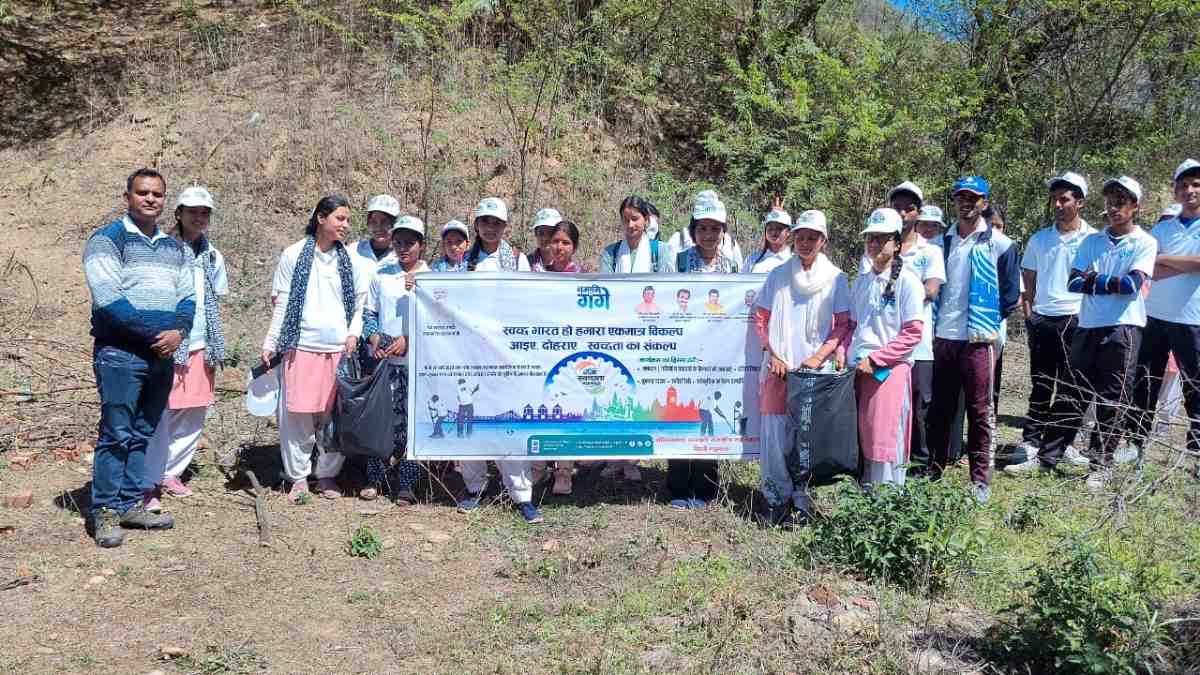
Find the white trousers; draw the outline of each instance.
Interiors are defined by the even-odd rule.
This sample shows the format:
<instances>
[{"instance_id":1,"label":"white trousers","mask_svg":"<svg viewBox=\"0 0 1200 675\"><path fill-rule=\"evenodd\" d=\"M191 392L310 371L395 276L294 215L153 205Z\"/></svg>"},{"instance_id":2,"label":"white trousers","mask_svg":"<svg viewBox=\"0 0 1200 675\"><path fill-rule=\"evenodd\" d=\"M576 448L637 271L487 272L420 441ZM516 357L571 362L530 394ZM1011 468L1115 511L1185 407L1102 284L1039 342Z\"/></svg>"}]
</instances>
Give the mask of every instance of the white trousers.
<instances>
[{"instance_id":1,"label":"white trousers","mask_svg":"<svg viewBox=\"0 0 1200 675\"><path fill-rule=\"evenodd\" d=\"M513 501L517 503L532 502L531 462L527 460L495 460L504 485ZM459 462L459 468L468 492L475 494L483 492L488 485L487 461L473 460L464 460Z\"/></svg>"},{"instance_id":2,"label":"white trousers","mask_svg":"<svg viewBox=\"0 0 1200 675\"><path fill-rule=\"evenodd\" d=\"M180 409L165 409L158 425L146 449L145 464L146 476L159 483L166 478L178 478L188 466L193 458L202 432L208 409L206 406Z\"/></svg>"},{"instance_id":3,"label":"white trousers","mask_svg":"<svg viewBox=\"0 0 1200 675\"><path fill-rule=\"evenodd\" d=\"M278 419L282 464L287 481L294 483L305 479L312 473L311 454L316 442L316 431L329 421L329 413L289 413L286 408L286 387L281 376L281 385ZM345 457L339 452L327 452L321 447L315 474L317 479L336 478L344 465Z\"/></svg>"},{"instance_id":4,"label":"white trousers","mask_svg":"<svg viewBox=\"0 0 1200 675\"><path fill-rule=\"evenodd\" d=\"M793 448L793 438L788 429L788 417L784 415L762 415L760 435L760 487L768 503L773 506L781 506L791 499L796 507L806 509L811 508L811 498L807 491L807 486L796 487L786 460ZM808 457L800 457L801 463L808 464Z\"/></svg>"},{"instance_id":5,"label":"white trousers","mask_svg":"<svg viewBox=\"0 0 1200 675\"><path fill-rule=\"evenodd\" d=\"M903 485L906 477L906 469L904 465L893 462L878 462L864 459L864 469L861 483L865 485L875 483L892 483L896 485Z\"/></svg>"}]
</instances>

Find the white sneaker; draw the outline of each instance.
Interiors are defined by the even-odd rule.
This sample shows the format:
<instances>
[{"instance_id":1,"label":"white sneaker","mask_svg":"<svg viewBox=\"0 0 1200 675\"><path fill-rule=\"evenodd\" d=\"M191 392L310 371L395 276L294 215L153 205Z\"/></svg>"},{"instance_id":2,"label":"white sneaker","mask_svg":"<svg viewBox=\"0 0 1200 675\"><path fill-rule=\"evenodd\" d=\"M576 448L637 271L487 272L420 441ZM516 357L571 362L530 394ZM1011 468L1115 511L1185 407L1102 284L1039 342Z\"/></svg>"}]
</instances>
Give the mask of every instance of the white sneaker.
<instances>
[{"instance_id":1,"label":"white sneaker","mask_svg":"<svg viewBox=\"0 0 1200 675\"><path fill-rule=\"evenodd\" d=\"M1104 489L1112 479L1113 472L1111 468L1100 468L1089 473L1086 482L1086 486L1089 490L1096 491Z\"/></svg>"},{"instance_id":2,"label":"white sneaker","mask_svg":"<svg viewBox=\"0 0 1200 675\"><path fill-rule=\"evenodd\" d=\"M1028 461L1036 458L1039 452L1039 447L1027 442L1022 442L1013 449L1013 454L1019 454L1023 453L1026 461Z\"/></svg>"},{"instance_id":3,"label":"white sneaker","mask_svg":"<svg viewBox=\"0 0 1200 675\"><path fill-rule=\"evenodd\" d=\"M1002 470L1007 474L1017 476L1028 475L1038 470L1041 465L1038 457L1034 456L1020 463L1006 465Z\"/></svg>"},{"instance_id":4,"label":"white sneaker","mask_svg":"<svg viewBox=\"0 0 1200 675\"><path fill-rule=\"evenodd\" d=\"M1073 446L1068 446L1064 454L1062 459L1072 465L1079 466L1087 466L1090 464L1090 460L1086 457L1077 449Z\"/></svg>"},{"instance_id":5,"label":"white sneaker","mask_svg":"<svg viewBox=\"0 0 1200 675\"><path fill-rule=\"evenodd\" d=\"M1131 443L1125 443L1116 449L1113 459L1115 464L1124 464L1136 461L1141 453L1139 448L1135 445Z\"/></svg>"}]
</instances>

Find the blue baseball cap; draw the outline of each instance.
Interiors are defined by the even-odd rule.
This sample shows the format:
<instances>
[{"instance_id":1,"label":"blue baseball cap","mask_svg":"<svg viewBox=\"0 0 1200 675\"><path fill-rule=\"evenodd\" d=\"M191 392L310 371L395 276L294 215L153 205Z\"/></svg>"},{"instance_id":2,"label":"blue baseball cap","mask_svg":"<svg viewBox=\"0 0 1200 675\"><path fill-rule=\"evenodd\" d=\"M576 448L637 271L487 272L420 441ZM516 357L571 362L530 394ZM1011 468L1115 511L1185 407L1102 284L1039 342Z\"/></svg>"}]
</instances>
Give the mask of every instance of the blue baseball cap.
<instances>
[{"instance_id":1,"label":"blue baseball cap","mask_svg":"<svg viewBox=\"0 0 1200 675\"><path fill-rule=\"evenodd\" d=\"M989 197L989 185L986 179L980 176L965 176L956 181L952 190L952 195L962 191L968 191L985 198Z\"/></svg>"}]
</instances>

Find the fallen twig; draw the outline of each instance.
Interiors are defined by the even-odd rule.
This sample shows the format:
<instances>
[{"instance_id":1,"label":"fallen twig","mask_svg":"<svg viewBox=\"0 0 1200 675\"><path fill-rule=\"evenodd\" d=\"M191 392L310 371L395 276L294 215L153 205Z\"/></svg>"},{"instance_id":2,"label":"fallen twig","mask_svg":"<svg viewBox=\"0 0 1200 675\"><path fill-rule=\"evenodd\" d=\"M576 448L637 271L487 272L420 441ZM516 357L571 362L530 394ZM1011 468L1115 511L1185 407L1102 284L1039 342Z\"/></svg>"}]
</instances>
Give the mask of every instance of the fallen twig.
<instances>
[{"instance_id":1,"label":"fallen twig","mask_svg":"<svg viewBox=\"0 0 1200 675\"><path fill-rule=\"evenodd\" d=\"M271 523L264 496L264 490L260 484L253 470L247 469L245 472L254 490L254 498L255 512L258 530L260 546L271 547Z\"/></svg>"}]
</instances>

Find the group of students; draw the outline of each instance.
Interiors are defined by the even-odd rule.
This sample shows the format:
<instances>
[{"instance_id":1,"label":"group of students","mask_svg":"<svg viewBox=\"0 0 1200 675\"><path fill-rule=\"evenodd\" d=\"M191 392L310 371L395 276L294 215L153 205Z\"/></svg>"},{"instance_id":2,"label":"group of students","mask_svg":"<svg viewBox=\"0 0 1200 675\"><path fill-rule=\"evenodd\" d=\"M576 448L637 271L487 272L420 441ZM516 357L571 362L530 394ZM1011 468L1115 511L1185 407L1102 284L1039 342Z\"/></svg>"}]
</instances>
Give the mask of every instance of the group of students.
<instances>
[{"instance_id":1,"label":"group of students","mask_svg":"<svg viewBox=\"0 0 1200 675\"><path fill-rule=\"evenodd\" d=\"M1096 233L1078 217L1088 190L1084 178L1069 172L1047 182L1057 222L1033 237L1020 264L982 176L963 177L951 189L958 220L948 228L942 212L910 181L893 188L862 228L863 254L854 282L825 255L829 222L821 210L806 210L793 219L778 200L763 220L762 247L744 257L729 232L727 207L713 190L696 194L689 224L668 242L658 241L659 211L642 197L628 196L617 207L625 236L602 249L598 272L610 274L740 273L765 275L752 315L762 352L758 400L747 405L748 432L761 438L761 488L770 509L763 519L776 526L810 519L813 506L803 476L809 461L788 427L786 374L854 368L864 483L903 483L908 469L938 479L958 454L965 411L971 487L981 503L989 499L998 359L1008 315L1026 298L1035 383L1023 446L1029 459L1006 470L1053 469L1072 442L1090 394L1096 393L1096 428L1087 458L1090 485L1103 485L1110 473L1125 404L1132 398L1147 415L1131 416L1129 438L1140 448L1150 424L1168 351L1175 351L1190 418L1200 420L1200 393L1195 388L1200 329L1200 201L1200 163L1187 159L1174 174L1179 212L1147 234L1134 222L1143 196L1138 182L1125 176L1104 182L1106 229ZM352 358L368 369L388 361L394 420L392 461L370 459L359 497L409 503L424 468L407 457L407 305L417 274L445 272L578 272L579 227L551 208L538 211L532 226L536 246L528 255L509 243L508 206L498 197L483 198L474 209L471 227L452 219L440 228L437 254L427 263L426 226L387 194L367 202L368 238L350 245L351 205L335 194L317 202L301 239L283 250L274 274L271 321L261 352L263 366L280 369L279 435L284 475L293 504L310 500L310 473L321 497L338 498L343 455L316 442L334 404L339 365ZM141 168L126 180L127 214L93 234L84 251L84 268L92 295L96 377L103 407L92 482L92 527L99 546L120 546L127 528L172 528L161 499L192 494L180 478L196 449L225 351L218 302L228 291L224 260L206 237L214 199L202 186L179 193L169 236L156 225L165 205L166 182L156 171ZM496 460L503 486L527 523L544 520L533 500L533 486L552 479L552 494L571 494L574 463ZM704 508L718 495L718 463L713 460L668 460L667 487L673 509ZM477 509L488 484L487 461L458 461L466 492L457 503L463 513ZM600 475L640 481L637 462L607 462ZM1200 431L1194 422L1187 447L1198 450ZM459 392L459 407L472 403L470 390Z\"/></svg>"}]
</instances>

